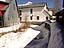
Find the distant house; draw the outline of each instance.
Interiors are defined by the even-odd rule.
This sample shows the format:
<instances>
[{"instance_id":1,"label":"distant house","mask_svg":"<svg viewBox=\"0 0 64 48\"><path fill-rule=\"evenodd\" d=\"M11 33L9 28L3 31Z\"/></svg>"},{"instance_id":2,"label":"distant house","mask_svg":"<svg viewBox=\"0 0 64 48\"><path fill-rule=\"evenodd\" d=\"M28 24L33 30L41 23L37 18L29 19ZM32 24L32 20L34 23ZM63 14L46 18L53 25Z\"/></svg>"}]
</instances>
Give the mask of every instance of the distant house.
<instances>
[{"instance_id":1,"label":"distant house","mask_svg":"<svg viewBox=\"0 0 64 48\"><path fill-rule=\"evenodd\" d=\"M26 20L30 22L43 22L47 20L48 19L49 21L50 17L51 15L52 17L52 10L48 8L47 3L32 3L34 4L30 3L28 3L19 5L18 6L20 18L20 21L23 22L25 21L25 18L28 18Z\"/></svg>"},{"instance_id":2,"label":"distant house","mask_svg":"<svg viewBox=\"0 0 64 48\"><path fill-rule=\"evenodd\" d=\"M56 18L57 16L57 21L62 22L63 25L64 19L64 0L63 1L62 5L63 3L62 9L55 13Z\"/></svg>"}]
</instances>

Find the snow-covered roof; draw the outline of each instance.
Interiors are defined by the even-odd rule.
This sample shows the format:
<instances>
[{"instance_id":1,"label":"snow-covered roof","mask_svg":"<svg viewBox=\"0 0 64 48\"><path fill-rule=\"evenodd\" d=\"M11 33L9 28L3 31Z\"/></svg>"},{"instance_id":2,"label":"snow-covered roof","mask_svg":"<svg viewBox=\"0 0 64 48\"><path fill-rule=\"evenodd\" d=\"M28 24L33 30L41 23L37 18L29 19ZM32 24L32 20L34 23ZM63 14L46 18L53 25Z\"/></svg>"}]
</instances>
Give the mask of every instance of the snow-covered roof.
<instances>
[{"instance_id":1,"label":"snow-covered roof","mask_svg":"<svg viewBox=\"0 0 64 48\"><path fill-rule=\"evenodd\" d=\"M33 30L32 28L28 28L27 31L23 32L19 32L15 33L11 32L12 33L8 33L0 37L0 48L4 48L2 47L7 48L23 48L33 40L40 32L40 31Z\"/></svg>"},{"instance_id":2,"label":"snow-covered roof","mask_svg":"<svg viewBox=\"0 0 64 48\"><path fill-rule=\"evenodd\" d=\"M18 8L25 8L36 7L42 7L48 4L44 2L45 3L33 3L29 2L25 4L22 4L18 5Z\"/></svg>"},{"instance_id":3,"label":"snow-covered roof","mask_svg":"<svg viewBox=\"0 0 64 48\"><path fill-rule=\"evenodd\" d=\"M28 3L17 5L20 6L24 6L32 4L32 2L26 2Z\"/></svg>"}]
</instances>

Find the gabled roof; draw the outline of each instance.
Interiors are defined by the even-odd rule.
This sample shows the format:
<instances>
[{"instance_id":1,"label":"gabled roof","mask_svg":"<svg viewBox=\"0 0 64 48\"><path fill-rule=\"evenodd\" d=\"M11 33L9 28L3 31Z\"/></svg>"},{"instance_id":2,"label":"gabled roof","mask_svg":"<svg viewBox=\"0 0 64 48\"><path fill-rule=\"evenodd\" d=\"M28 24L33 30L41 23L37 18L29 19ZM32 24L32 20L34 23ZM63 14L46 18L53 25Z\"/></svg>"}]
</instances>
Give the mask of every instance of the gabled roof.
<instances>
[{"instance_id":1,"label":"gabled roof","mask_svg":"<svg viewBox=\"0 0 64 48\"><path fill-rule=\"evenodd\" d=\"M48 15L46 16L50 16L51 18L52 14L51 16L45 9L44 12Z\"/></svg>"},{"instance_id":2,"label":"gabled roof","mask_svg":"<svg viewBox=\"0 0 64 48\"><path fill-rule=\"evenodd\" d=\"M19 7L17 8L26 8L37 7L44 7L44 6L48 4L46 3L34 3L32 4L31 4L23 6L22 4L17 6Z\"/></svg>"},{"instance_id":3,"label":"gabled roof","mask_svg":"<svg viewBox=\"0 0 64 48\"><path fill-rule=\"evenodd\" d=\"M52 8L48 8L49 12L50 11L54 10Z\"/></svg>"}]
</instances>

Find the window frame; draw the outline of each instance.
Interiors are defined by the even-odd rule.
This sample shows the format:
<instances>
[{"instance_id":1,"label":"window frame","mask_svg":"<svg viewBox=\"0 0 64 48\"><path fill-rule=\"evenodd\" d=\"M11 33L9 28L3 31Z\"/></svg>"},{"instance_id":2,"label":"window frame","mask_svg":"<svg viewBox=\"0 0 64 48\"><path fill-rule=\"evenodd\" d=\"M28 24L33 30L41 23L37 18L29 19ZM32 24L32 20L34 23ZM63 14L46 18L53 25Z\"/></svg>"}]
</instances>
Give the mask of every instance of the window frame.
<instances>
[{"instance_id":1,"label":"window frame","mask_svg":"<svg viewBox=\"0 0 64 48\"><path fill-rule=\"evenodd\" d=\"M22 10L19 10L19 15L22 15Z\"/></svg>"},{"instance_id":2,"label":"window frame","mask_svg":"<svg viewBox=\"0 0 64 48\"><path fill-rule=\"evenodd\" d=\"M33 20L33 16L30 16L30 20Z\"/></svg>"},{"instance_id":3,"label":"window frame","mask_svg":"<svg viewBox=\"0 0 64 48\"><path fill-rule=\"evenodd\" d=\"M37 16L37 20L39 20L39 16Z\"/></svg>"},{"instance_id":4,"label":"window frame","mask_svg":"<svg viewBox=\"0 0 64 48\"><path fill-rule=\"evenodd\" d=\"M34 13L33 12L33 9L30 9L30 14Z\"/></svg>"}]
</instances>

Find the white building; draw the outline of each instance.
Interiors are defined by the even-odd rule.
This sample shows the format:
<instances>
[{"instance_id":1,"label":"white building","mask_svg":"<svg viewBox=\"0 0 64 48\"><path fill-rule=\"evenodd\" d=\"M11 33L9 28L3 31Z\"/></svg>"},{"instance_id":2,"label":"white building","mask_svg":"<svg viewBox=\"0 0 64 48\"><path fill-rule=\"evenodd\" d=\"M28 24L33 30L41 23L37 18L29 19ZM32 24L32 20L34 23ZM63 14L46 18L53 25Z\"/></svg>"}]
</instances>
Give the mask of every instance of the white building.
<instances>
[{"instance_id":1,"label":"white building","mask_svg":"<svg viewBox=\"0 0 64 48\"><path fill-rule=\"evenodd\" d=\"M29 3L18 5L20 17L21 22L24 22L25 20L25 19L30 22L42 22L46 21L47 16L49 20L51 15L52 17L52 10L50 9L48 9L47 3L33 3L33 5L30 1Z\"/></svg>"}]
</instances>

